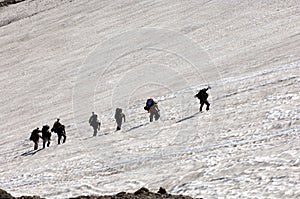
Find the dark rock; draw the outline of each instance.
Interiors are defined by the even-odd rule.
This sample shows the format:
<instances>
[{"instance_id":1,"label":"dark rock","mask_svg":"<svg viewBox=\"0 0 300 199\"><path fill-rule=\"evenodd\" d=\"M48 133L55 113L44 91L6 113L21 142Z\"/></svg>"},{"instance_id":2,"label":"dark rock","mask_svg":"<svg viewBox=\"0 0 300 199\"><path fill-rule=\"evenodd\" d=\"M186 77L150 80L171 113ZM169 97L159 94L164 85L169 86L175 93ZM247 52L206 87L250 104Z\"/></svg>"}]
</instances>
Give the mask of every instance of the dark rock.
<instances>
[{"instance_id":1,"label":"dark rock","mask_svg":"<svg viewBox=\"0 0 300 199\"><path fill-rule=\"evenodd\" d=\"M14 198L8 193L4 190L0 189L0 198L4 198L11 199Z\"/></svg>"},{"instance_id":2,"label":"dark rock","mask_svg":"<svg viewBox=\"0 0 300 199\"><path fill-rule=\"evenodd\" d=\"M0 2L0 7L8 6L14 4L20 3L21 2L26 0L4 0Z\"/></svg>"},{"instance_id":3,"label":"dark rock","mask_svg":"<svg viewBox=\"0 0 300 199\"><path fill-rule=\"evenodd\" d=\"M166 189L165 189L161 187L160 188L158 192L158 193L163 195L167 194L167 193Z\"/></svg>"},{"instance_id":4,"label":"dark rock","mask_svg":"<svg viewBox=\"0 0 300 199\"><path fill-rule=\"evenodd\" d=\"M161 187L157 193L150 192L147 188L143 187L142 188L138 190L134 193L131 193L121 192L115 195L105 196L97 196L93 195L87 196L79 196L71 198L69 199L192 199L192 197L179 195L175 195L167 194L167 191L163 188ZM41 199L41 197L37 196L24 196L16 198L12 196L8 193L5 191L0 189L0 199L4 198L7 199Z\"/></svg>"},{"instance_id":5,"label":"dark rock","mask_svg":"<svg viewBox=\"0 0 300 199\"><path fill-rule=\"evenodd\" d=\"M141 195L142 194L149 193L149 190L147 188L143 187L142 188L138 190L133 194L136 195Z\"/></svg>"},{"instance_id":6,"label":"dark rock","mask_svg":"<svg viewBox=\"0 0 300 199\"><path fill-rule=\"evenodd\" d=\"M115 195L118 197L121 197L127 194L125 193L127 192L121 192Z\"/></svg>"}]
</instances>

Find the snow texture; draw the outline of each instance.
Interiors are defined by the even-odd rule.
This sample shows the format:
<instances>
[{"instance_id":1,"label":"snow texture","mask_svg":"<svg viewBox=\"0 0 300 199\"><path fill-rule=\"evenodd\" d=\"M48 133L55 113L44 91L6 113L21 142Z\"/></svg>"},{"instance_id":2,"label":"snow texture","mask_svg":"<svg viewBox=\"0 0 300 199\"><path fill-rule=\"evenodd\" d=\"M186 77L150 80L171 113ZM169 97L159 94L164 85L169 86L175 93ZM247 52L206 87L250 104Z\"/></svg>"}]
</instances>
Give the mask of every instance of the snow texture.
<instances>
[{"instance_id":1,"label":"snow texture","mask_svg":"<svg viewBox=\"0 0 300 199\"><path fill-rule=\"evenodd\" d=\"M132 192L142 187L148 187L151 191L163 186L170 194L180 194L206 198L300 198L300 69L300 4L297 0L281 1L239 1L223 1L123 0L109 1L88 0L78 1L32 0L0 8L0 113L0 131L2 135L0 142L0 187L15 196L28 195L38 195L48 198L63 198L92 194L113 194L123 191ZM28 139L32 130L45 124L52 125L58 116L66 126L67 142L57 146L57 136L53 133L51 147L33 152L33 143ZM156 99L162 114L159 121L149 123L148 114L143 108L148 97ZM198 90L209 86L213 88L209 92L210 111L199 113L199 101L193 97ZM98 113L102 124L99 135L95 137L88 121L92 111ZM115 132L114 110L118 107L122 108L127 120L123 125L121 131Z\"/></svg>"}]
</instances>

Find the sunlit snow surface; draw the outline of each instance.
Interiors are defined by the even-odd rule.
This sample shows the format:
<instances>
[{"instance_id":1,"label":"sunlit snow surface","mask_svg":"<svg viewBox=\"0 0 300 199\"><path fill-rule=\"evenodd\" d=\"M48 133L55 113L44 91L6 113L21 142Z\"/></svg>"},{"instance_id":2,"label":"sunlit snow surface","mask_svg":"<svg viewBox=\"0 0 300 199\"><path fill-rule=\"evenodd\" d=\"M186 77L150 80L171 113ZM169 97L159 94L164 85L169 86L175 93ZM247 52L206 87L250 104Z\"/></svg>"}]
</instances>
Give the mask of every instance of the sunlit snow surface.
<instances>
[{"instance_id":1,"label":"sunlit snow surface","mask_svg":"<svg viewBox=\"0 0 300 199\"><path fill-rule=\"evenodd\" d=\"M300 124L300 33L300 8L297 1L280 2L262 1L128 1L47 1L27 1L7 7L0 8L0 103L0 130L2 136L0 140L0 187L15 196L28 195L38 195L48 198L65 198L78 195L97 194L111 194L123 191L132 192L143 186L155 191L161 186L166 188L168 192L206 198L300 198L300 144L299 140ZM67 143L57 146L57 136L53 134L50 148L33 152L33 143L29 141L30 132L36 127L46 124L52 125L58 116L67 128ZM148 114L143 109L147 97L156 98L161 112L161 120L149 124ZM199 102L193 97L197 91L208 85L213 88L208 91L211 109L198 114ZM93 132L87 122L92 111L98 112L102 125L100 133L97 137L92 137ZM115 107L122 107L127 118L121 131L115 132L116 125L113 116Z\"/></svg>"}]
</instances>

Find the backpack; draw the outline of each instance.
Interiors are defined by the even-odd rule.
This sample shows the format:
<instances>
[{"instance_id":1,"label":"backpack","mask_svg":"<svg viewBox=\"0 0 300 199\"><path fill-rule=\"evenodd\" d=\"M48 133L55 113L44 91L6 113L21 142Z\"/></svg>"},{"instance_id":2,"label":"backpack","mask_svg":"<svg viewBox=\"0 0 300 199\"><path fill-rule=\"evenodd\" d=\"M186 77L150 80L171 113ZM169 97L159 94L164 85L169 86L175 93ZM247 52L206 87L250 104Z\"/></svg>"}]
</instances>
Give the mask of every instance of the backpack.
<instances>
[{"instance_id":1,"label":"backpack","mask_svg":"<svg viewBox=\"0 0 300 199\"><path fill-rule=\"evenodd\" d=\"M149 99L147 99L146 105L148 106L152 106L154 103L153 99L151 98Z\"/></svg>"},{"instance_id":2,"label":"backpack","mask_svg":"<svg viewBox=\"0 0 300 199\"><path fill-rule=\"evenodd\" d=\"M203 90L200 90L198 94L194 96L196 97L200 100L204 101L207 100L208 96L209 96L207 92L206 94L206 90L202 89Z\"/></svg>"},{"instance_id":3,"label":"backpack","mask_svg":"<svg viewBox=\"0 0 300 199\"><path fill-rule=\"evenodd\" d=\"M47 125L44 125L42 128L42 132L46 132L51 128Z\"/></svg>"},{"instance_id":4,"label":"backpack","mask_svg":"<svg viewBox=\"0 0 300 199\"><path fill-rule=\"evenodd\" d=\"M151 106L153 106L155 103L153 99L152 98L148 98L150 99L147 99L146 106L143 108L148 111L149 111Z\"/></svg>"},{"instance_id":5,"label":"backpack","mask_svg":"<svg viewBox=\"0 0 300 199\"><path fill-rule=\"evenodd\" d=\"M34 141L38 140L40 136L39 133L41 132L37 129L34 129L32 132L30 137L29 140Z\"/></svg>"}]
</instances>

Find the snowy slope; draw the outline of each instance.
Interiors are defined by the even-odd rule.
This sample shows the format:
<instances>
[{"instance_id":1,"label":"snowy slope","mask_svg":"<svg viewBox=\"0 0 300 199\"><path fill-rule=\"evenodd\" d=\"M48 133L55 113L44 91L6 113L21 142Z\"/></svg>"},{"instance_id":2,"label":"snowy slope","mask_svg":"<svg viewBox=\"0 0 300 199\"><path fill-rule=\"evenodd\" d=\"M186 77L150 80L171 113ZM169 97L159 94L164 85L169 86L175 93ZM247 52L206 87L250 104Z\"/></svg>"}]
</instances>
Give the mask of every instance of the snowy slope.
<instances>
[{"instance_id":1,"label":"snowy slope","mask_svg":"<svg viewBox=\"0 0 300 199\"><path fill-rule=\"evenodd\" d=\"M162 185L168 192L207 198L300 198L300 191L300 144L299 140L300 124L300 53L300 8L297 1L274 2L270 1L120 1L47 1L27 1L7 7L0 7L0 83L1 120L0 129L2 136L0 143L0 187L15 196L26 195L40 195L47 198L64 198L85 194L110 194L122 191L133 191L143 186L155 190ZM53 123L58 116L67 127L67 143L57 146L55 134L50 148L32 153L33 143L28 140L30 133L35 127ZM158 100L162 115L159 121L149 124L147 114L143 109L146 97L153 97ZM199 89L208 85L213 88L209 91L210 111L197 114L199 103L193 96ZM98 112L102 123L100 136L94 137L87 121L92 111ZM113 117L115 107L122 107L128 119L121 132L114 132L116 126Z\"/></svg>"}]
</instances>

